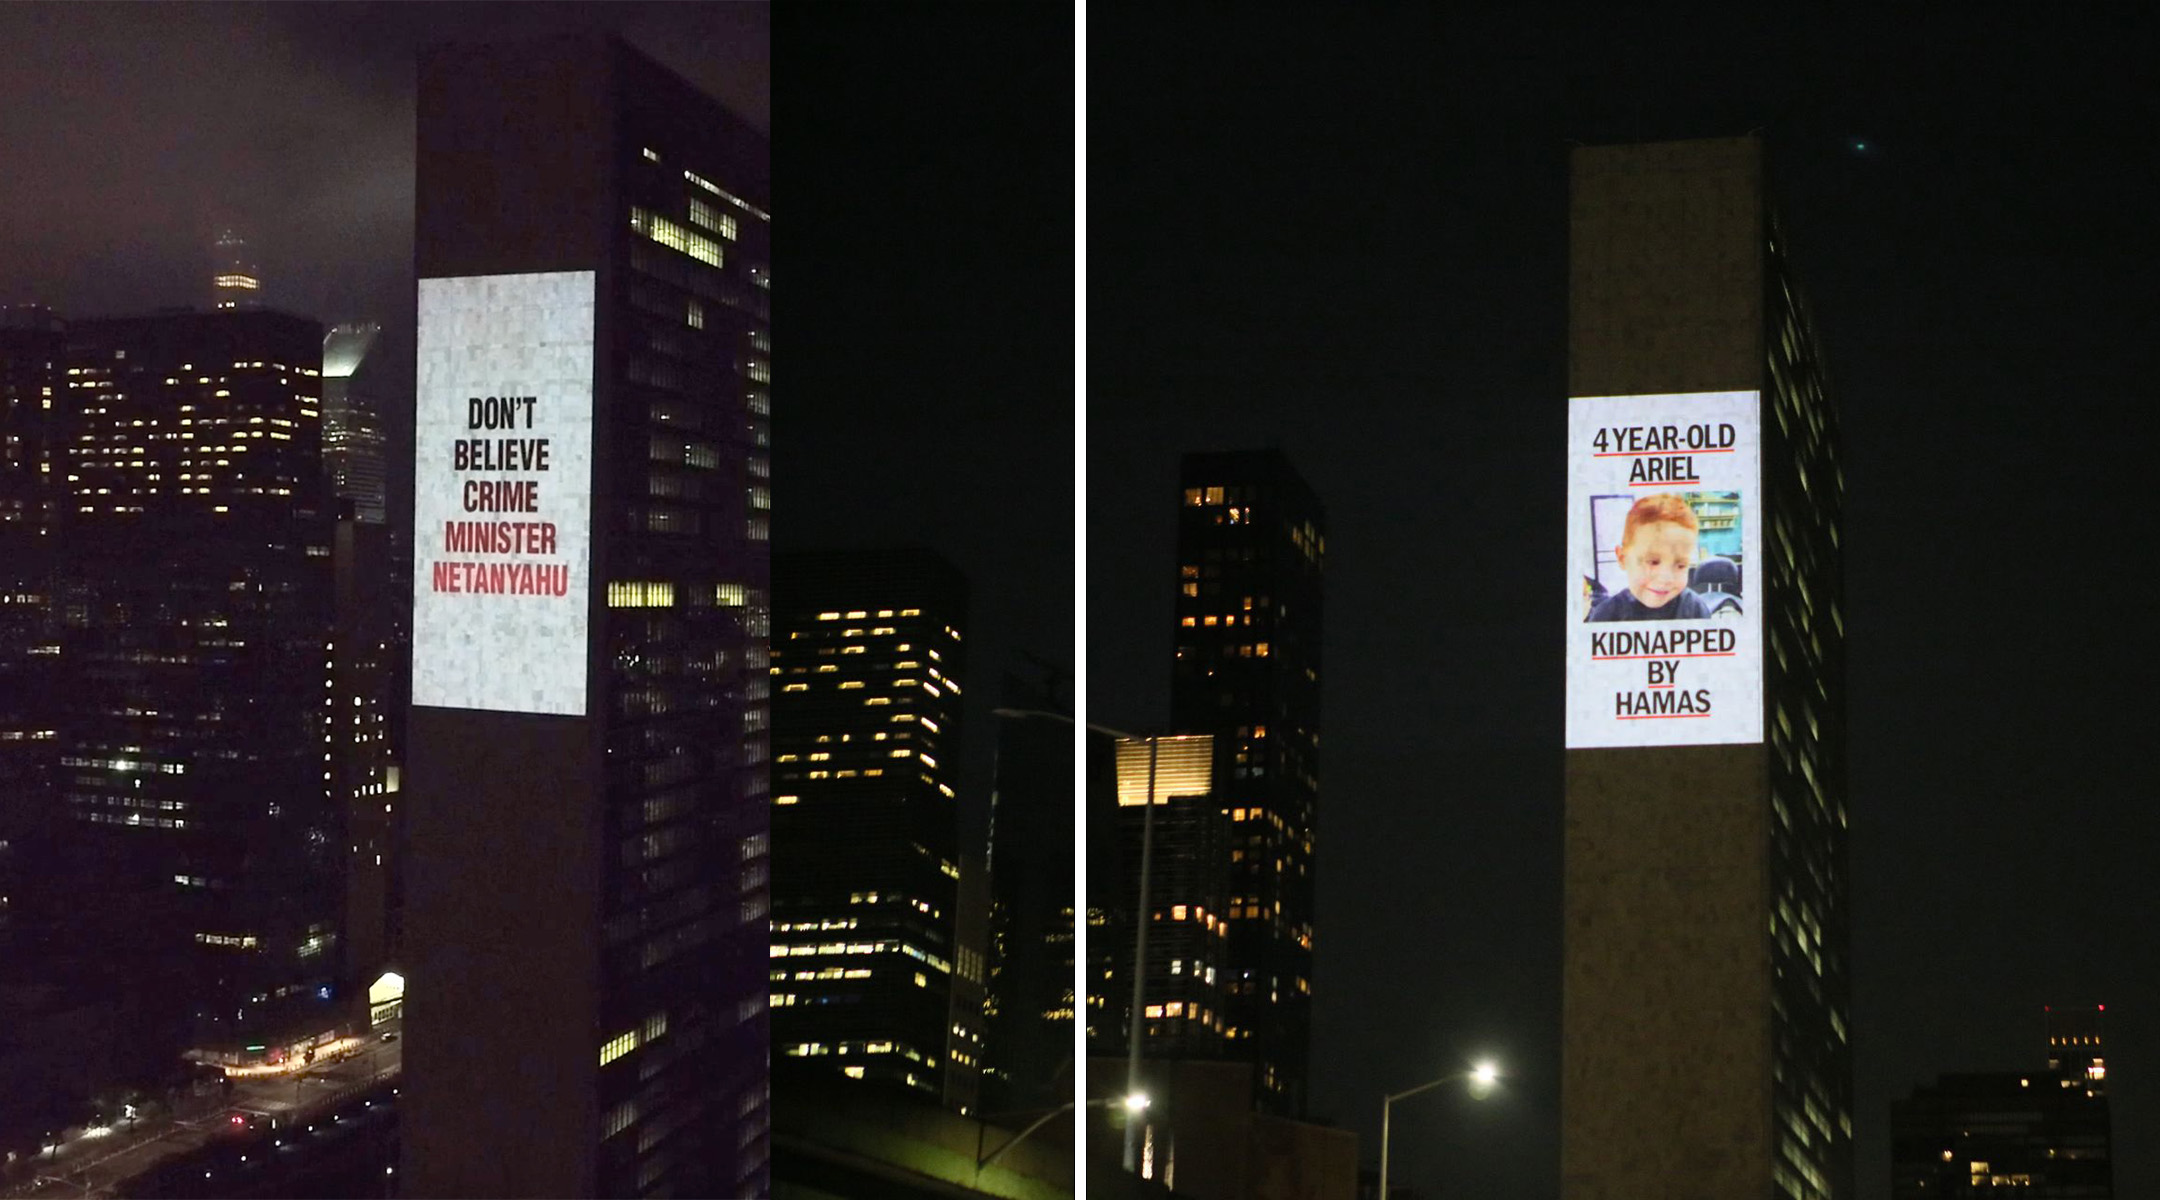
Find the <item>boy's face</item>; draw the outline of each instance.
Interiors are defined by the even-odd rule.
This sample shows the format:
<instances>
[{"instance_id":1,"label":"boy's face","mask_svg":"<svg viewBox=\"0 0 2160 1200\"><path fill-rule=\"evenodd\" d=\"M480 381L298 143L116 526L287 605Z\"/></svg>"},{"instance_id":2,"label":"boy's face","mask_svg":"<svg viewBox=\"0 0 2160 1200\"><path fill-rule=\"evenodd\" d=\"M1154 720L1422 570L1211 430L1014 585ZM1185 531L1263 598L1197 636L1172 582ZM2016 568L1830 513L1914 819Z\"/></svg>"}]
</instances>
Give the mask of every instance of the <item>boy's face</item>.
<instances>
[{"instance_id":1,"label":"boy's face","mask_svg":"<svg viewBox=\"0 0 2160 1200\"><path fill-rule=\"evenodd\" d=\"M1628 578L1630 591L1636 600L1650 608L1661 608L1673 600L1686 587L1689 570L1696 556L1697 540L1695 532L1675 522L1652 522L1638 526L1633 536L1618 549L1619 561Z\"/></svg>"}]
</instances>

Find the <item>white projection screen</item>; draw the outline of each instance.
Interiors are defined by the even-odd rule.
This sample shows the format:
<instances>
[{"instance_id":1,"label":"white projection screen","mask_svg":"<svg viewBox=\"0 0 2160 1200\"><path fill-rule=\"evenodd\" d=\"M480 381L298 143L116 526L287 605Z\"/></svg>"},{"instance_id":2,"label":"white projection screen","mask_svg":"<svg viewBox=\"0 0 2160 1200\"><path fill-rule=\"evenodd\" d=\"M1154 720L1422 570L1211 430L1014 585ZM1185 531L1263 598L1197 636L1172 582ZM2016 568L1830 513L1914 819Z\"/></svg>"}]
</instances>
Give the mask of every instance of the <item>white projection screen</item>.
<instances>
[{"instance_id":1,"label":"white projection screen","mask_svg":"<svg viewBox=\"0 0 2160 1200\"><path fill-rule=\"evenodd\" d=\"M1763 726L1762 677L1761 540L1764 522L1759 451L1758 391L1572 398L1570 402L1568 452L1566 746L1580 748L1759 743Z\"/></svg>"},{"instance_id":2,"label":"white projection screen","mask_svg":"<svg viewBox=\"0 0 2160 1200\"><path fill-rule=\"evenodd\" d=\"M427 279L418 281L417 398L415 434L413 705L576 716L585 714L592 503L595 275L590 271Z\"/></svg>"}]
</instances>

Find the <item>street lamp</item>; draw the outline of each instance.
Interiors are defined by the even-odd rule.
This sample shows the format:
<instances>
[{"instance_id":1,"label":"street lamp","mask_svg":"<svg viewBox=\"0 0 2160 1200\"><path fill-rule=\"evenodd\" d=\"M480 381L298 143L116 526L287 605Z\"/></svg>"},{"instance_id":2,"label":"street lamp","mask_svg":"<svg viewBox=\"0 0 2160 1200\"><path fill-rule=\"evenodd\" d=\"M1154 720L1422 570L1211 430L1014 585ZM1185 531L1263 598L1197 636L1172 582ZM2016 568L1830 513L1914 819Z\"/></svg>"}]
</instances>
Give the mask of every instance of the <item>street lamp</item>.
<instances>
[{"instance_id":1,"label":"street lamp","mask_svg":"<svg viewBox=\"0 0 2160 1200\"><path fill-rule=\"evenodd\" d=\"M1481 1098L1492 1090L1499 1078L1498 1068L1489 1060L1477 1064L1469 1070L1453 1073L1398 1093L1386 1095L1383 1104L1383 1131L1379 1181L1379 1200L1387 1200L1388 1192L1391 1110L1392 1102L1450 1083L1467 1080L1471 1083L1470 1094Z\"/></svg>"},{"instance_id":2,"label":"street lamp","mask_svg":"<svg viewBox=\"0 0 2160 1200\"><path fill-rule=\"evenodd\" d=\"M1145 1029L1144 995L1147 934L1151 923L1150 884L1155 797L1161 735L1135 735L1089 722L1086 729L1130 741L1145 740L1149 747L1148 780L1142 820L1142 841L1139 869L1133 979L1133 996L1128 1024L1128 1053L1126 1095L1142 1100L1138 1108L1129 1106L1122 1151L1122 1168L1129 1173L1137 1171L1139 1123L1136 1118L1147 1105L1140 1084L1141 1046ZM1073 717L1048 711L999 708L993 714L1006 717L1034 717L1074 723ZM1079 1011L1085 1011L1085 991L1077 993Z\"/></svg>"},{"instance_id":3,"label":"street lamp","mask_svg":"<svg viewBox=\"0 0 2160 1200\"><path fill-rule=\"evenodd\" d=\"M1074 1102L1068 1101L1044 1114L985 1157L978 1157L977 1174L992 1165L1027 1137L1052 1120L1073 1110ZM1115 1104L1136 1115L1149 1107L1150 1098L1143 1093L1129 1092L1122 1096L1100 1098L1088 1101L1086 1107L1093 1108Z\"/></svg>"}]
</instances>

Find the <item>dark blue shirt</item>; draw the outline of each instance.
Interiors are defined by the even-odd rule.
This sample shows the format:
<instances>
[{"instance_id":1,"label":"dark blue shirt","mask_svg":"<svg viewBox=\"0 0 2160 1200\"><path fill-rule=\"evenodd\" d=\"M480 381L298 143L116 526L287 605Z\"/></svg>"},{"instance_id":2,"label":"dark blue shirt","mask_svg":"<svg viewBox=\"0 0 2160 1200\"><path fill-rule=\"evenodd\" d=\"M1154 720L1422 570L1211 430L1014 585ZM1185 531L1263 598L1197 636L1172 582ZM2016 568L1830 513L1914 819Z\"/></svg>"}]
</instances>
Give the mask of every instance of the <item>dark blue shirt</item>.
<instances>
[{"instance_id":1,"label":"dark blue shirt","mask_svg":"<svg viewBox=\"0 0 2160 1200\"><path fill-rule=\"evenodd\" d=\"M1707 618L1711 615L1709 607L1697 592L1684 588L1681 593L1662 607L1652 608L1635 599L1629 589L1622 589L1597 605L1585 620L1590 622L1695 619Z\"/></svg>"}]
</instances>

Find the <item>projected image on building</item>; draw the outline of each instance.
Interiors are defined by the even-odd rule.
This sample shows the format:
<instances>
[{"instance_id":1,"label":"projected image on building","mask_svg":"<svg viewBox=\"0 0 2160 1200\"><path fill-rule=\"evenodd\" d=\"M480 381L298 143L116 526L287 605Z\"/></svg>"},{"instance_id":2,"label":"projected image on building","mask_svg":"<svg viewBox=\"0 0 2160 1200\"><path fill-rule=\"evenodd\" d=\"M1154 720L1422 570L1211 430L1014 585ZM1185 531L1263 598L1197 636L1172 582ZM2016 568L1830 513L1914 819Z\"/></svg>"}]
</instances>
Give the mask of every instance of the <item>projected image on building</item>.
<instances>
[{"instance_id":1,"label":"projected image on building","mask_svg":"<svg viewBox=\"0 0 2160 1200\"><path fill-rule=\"evenodd\" d=\"M584 271L419 280L415 460L414 705L577 716L585 713L592 473L594 272Z\"/></svg>"},{"instance_id":2,"label":"projected image on building","mask_svg":"<svg viewBox=\"0 0 2160 1200\"><path fill-rule=\"evenodd\" d=\"M1760 521L1748 519L1760 485L1757 392L1575 398L1571 401L1568 528L1568 747L1748 743L1761 738L1761 615L1747 591L1748 573L1758 560Z\"/></svg>"}]
</instances>

